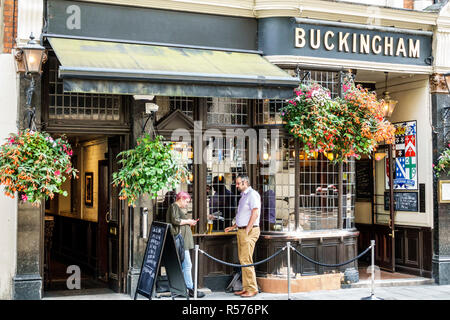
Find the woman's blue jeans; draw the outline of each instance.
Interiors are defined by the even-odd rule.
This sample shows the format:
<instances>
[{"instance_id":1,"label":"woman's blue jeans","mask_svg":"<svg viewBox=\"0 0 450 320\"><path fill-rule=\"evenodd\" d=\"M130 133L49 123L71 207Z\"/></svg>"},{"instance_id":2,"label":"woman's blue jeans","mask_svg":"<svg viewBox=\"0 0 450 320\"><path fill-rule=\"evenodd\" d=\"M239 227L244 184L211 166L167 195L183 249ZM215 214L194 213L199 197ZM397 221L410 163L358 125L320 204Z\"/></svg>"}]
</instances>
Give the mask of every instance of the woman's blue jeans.
<instances>
[{"instance_id":1,"label":"woman's blue jeans","mask_svg":"<svg viewBox=\"0 0 450 320\"><path fill-rule=\"evenodd\" d=\"M185 257L183 262L182 263L182 268L185 281L186 285L188 289L193 289L193 283L191 269L192 271L192 264L190 256L189 250L185 250Z\"/></svg>"}]
</instances>

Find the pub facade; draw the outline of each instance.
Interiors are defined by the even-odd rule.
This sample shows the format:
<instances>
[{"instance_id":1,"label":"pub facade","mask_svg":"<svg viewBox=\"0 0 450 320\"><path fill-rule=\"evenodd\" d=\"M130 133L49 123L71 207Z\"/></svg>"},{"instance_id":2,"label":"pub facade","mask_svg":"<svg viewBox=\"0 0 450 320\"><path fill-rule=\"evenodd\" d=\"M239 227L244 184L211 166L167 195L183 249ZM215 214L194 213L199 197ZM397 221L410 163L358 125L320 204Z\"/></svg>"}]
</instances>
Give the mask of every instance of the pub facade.
<instances>
[{"instance_id":1,"label":"pub facade","mask_svg":"<svg viewBox=\"0 0 450 320\"><path fill-rule=\"evenodd\" d=\"M435 134L434 129L445 121L437 116L449 94L439 90L439 77L450 65L434 56L446 38L436 34L436 20L444 9L420 12L406 12L406 19L394 9L382 8L385 18L368 22L370 13L364 5L343 4L343 12L325 13L326 0L301 11L246 4L221 7L207 2L189 7L169 2L161 6L124 2L47 0L43 2L41 42L48 50L48 61L44 64L37 97L37 126L54 135L66 134L74 150L73 164L79 171L79 179L66 182L68 197L56 197L37 208L18 203L18 216L16 272L12 282L13 299L40 299L45 292L66 288L67 266L80 266L82 282L97 287L105 286L134 296L147 239L146 231L153 220L161 220L177 191L186 191L193 197L187 214L200 221L194 230L194 239L201 249L222 260L238 264L235 233L224 233L225 227L232 225L239 197L234 183L237 175L246 173L262 199L261 234L256 246L254 260L259 261L273 254L288 241L300 252L319 262L333 264L349 260L368 247L370 239L376 239L376 264L385 270L410 273L440 281L446 277L445 246L435 247L445 239L443 230L446 207L436 199L437 180L433 176L432 164L445 138ZM387 90L397 105L389 119L397 127L395 148L380 145L381 156L335 164L325 154L305 155L301 146L284 128L280 111L299 83L317 82L330 90L332 97L341 96L343 79L349 76L381 97ZM117 154L132 147L143 133L163 136L186 161L191 178L174 190L163 190L154 201L142 196L135 208L118 198L118 188L111 184L111 174L118 170ZM214 262L201 255L199 261L199 287L215 289L229 282L234 269ZM358 281L358 262L335 268L323 267L293 256L291 273L303 276L342 272L350 282ZM282 255L256 268L258 278L286 276L287 258ZM20 97L19 114L23 114L24 102ZM25 91L26 84L21 80L20 89Z\"/></svg>"}]
</instances>

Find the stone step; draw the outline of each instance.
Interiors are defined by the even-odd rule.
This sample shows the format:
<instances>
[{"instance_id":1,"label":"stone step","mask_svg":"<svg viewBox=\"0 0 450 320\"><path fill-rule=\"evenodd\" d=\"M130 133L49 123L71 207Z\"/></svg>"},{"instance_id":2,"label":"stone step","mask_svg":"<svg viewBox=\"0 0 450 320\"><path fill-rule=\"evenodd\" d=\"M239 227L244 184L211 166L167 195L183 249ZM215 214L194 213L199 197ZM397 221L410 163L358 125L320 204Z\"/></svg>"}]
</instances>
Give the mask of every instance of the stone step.
<instances>
[{"instance_id":1,"label":"stone step","mask_svg":"<svg viewBox=\"0 0 450 320\"><path fill-rule=\"evenodd\" d=\"M418 277L417 278L395 279L375 280L374 285L376 287L385 287L406 286L429 285L435 283L433 279ZM345 289L346 288L371 288L371 280L364 280L356 283L348 284L341 284L341 288Z\"/></svg>"}]
</instances>

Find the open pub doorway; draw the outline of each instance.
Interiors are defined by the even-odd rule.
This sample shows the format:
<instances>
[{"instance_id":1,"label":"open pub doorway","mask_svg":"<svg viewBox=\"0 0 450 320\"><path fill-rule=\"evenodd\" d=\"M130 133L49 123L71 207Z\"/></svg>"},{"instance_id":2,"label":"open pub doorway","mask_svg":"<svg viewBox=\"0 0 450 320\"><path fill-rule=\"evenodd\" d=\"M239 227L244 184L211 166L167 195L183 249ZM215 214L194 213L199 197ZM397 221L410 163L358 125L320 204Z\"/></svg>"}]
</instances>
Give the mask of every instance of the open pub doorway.
<instances>
[{"instance_id":1,"label":"open pub doorway","mask_svg":"<svg viewBox=\"0 0 450 320\"><path fill-rule=\"evenodd\" d=\"M78 179L67 179L61 188L67 192L67 198L60 194L46 201L45 206L44 241L44 296L58 296L116 292L122 292L124 287L122 275L123 271L123 232L121 220L123 207L118 198L118 189L111 185L112 173L117 170L117 155L123 148L124 136L117 136L93 135L66 135L73 149L72 166L78 170Z\"/></svg>"}]
</instances>

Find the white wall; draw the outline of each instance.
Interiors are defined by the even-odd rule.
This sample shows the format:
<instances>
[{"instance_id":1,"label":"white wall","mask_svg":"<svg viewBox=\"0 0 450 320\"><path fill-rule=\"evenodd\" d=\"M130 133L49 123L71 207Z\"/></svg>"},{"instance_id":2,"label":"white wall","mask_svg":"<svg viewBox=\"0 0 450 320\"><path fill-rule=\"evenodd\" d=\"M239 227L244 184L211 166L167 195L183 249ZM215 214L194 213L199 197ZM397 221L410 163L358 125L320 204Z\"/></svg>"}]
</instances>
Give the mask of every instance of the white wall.
<instances>
[{"instance_id":1,"label":"white wall","mask_svg":"<svg viewBox=\"0 0 450 320\"><path fill-rule=\"evenodd\" d=\"M392 123L406 121L417 120L417 139L416 144L417 158L418 184L425 183L425 192L426 204L425 213L415 212L396 212L395 221L396 224L412 226L433 227L433 208L432 204L433 198L432 188L433 190L432 151L431 107L428 77L423 75L419 75L410 77L393 79L393 81L389 81L388 90L392 98L398 101L397 107L392 115L390 120ZM376 193L381 195L385 191L384 180L384 161L377 161L376 166ZM376 87L384 88L384 83Z\"/></svg>"},{"instance_id":2,"label":"white wall","mask_svg":"<svg viewBox=\"0 0 450 320\"><path fill-rule=\"evenodd\" d=\"M17 226L17 201L5 196L1 190L0 195L0 299L11 299L12 295L12 281L15 271L15 265ZM10 132L17 132L16 124L17 106L17 81L13 57L11 54L0 54L0 143L3 144L5 139Z\"/></svg>"}]
</instances>

